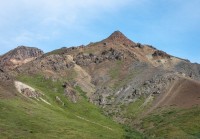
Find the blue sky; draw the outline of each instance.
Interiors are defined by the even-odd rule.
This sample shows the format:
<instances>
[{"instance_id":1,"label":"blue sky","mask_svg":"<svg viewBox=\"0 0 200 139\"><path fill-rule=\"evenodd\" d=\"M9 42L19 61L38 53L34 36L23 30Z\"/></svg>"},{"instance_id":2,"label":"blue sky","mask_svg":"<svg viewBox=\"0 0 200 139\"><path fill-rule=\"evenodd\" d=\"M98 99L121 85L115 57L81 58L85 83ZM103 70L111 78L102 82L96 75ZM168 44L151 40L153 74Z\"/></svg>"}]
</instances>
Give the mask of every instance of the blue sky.
<instances>
[{"instance_id":1,"label":"blue sky","mask_svg":"<svg viewBox=\"0 0 200 139\"><path fill-rule=\"evenodd\" d=\"M72 0L1 0L0 9L0 55L20 45L38 47L46 52L63 47L75 46L83 44L85 45L91 42L99 41L109 36L114 30L119 30L125 34L129 38L135 42L140 42L144 44L149 44L170 54L196 62L200 63L200 48L199 44L200 38L200 0Z\"/></svg>"}]
</instances>

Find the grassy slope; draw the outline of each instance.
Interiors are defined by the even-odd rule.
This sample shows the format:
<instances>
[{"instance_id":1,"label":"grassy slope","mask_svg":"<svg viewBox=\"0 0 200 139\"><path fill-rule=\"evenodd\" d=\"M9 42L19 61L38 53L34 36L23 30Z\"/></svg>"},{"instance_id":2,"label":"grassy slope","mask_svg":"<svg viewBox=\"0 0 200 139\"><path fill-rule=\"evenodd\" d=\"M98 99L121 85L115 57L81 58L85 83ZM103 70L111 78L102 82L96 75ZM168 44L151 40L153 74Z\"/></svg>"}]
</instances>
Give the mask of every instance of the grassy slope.
<instances>
[{"instance_id":1,"label":"grassy slope","mask_svg":"<svg viewBox=\"0 0 200 139\"><path fill-rule=\"evenodd\" d=\"M200 108L199 106L195 106L191 108L187 109L181 109L172 107L166 108L160 108L155 111L152 113L145 116L141 114L148 109L151 105L149 104L144 107L142 107L145 100L142 96L135 102L123 108L123 111L125 111L124 115L128 118L129 118L128 124L133 125L131 124L135 122L131 122L130 120L135 121L137 122L140 118L140 123L137 123L135 126L140 130L144 132L144 136L151 139L175 139L173 138L180 139L196 139L200 138Z\"/></svg>"},{"instance_id":2,"label":"grassy slope","mask_svg":"<svg viewBox=\"0 0 200 139\"><path fill-rule=\"evenodd\" d=\"M143 111L145 107L143 105L145 101L145 98L143 97L138 98L135 102L129 104L127 107L123 108L124 110L125 108L125 116L130 119L135 120L133 119L137 118L138 115L142 112L143 112Z\"/></svg>"},{"instance_id":3,"label":"grassy slope","mask_svg":"<svg viewBox=\"0 0 200 139\"><path fill-rule=\"evenodd\" d=\"M141 135L128 127L122 127L103 115L100 109L88 102L84 92L82 91L80 87L76 87L77 92L82 96L78 103L74 104L67 100L63 95L62 81L53 82L50 80L46 80L41 76L30 77L26 76L20 76L19 80L26 83L45 94L46 98L45 99L53 105L50 106L42 102L30 99L13 98L9 99L0 99L0 138L71 138L84 138L88 139L103 138L113 139L122 138L142 138ZM156 112L143 118L140 127L144 132L147 138L168 138L195 139L200 138L200 107L195 107L191 109L175 109L159 110ZM125 114L128 118L133 120L141 115L140 114L144 109L141 107L146 99L142 97L134 103L131 103L129 106L124 108L126 113ZM65 104L65 107L55 101L55 96L59 96ZM78 116L86 119L86 120L76 117ZM105 127L111 128L111 130Z\"/></svg>"},{"instance_id":4,"label":"grassy slope","mask_svg":"<svg viewBox=\"0 0 200 139\"><path fill-rule=\"evenodd\" d=\"M155 137L163 138L167 138L172 139L170 138L191 139L195 139L200 138L200 127L199 122L200 124L200 108L198 107L194 107L190 109L181 109L173 108L162 110L160 110L150 115L143 119L142 120L141 128L144 130L145 130L145 134L150 137L157 138Z\"/></svg>"},{"instance_id":5,"label":"grassy slope","mask_svg":"<svg viewBox=\"0 0 200 139\"><path fill-rule=\"evenodd\" d=\"M40 76L32 77L24 76L20 76L19 80L31 86L45 94L46 98L45 99L52 104L51 106L33 99L24 99L16 98L4 100L2 98L0 101L0 138L64 138L84 138L88 139L103 138L113 139L122 138L138 138L142 137L138 134L133 134L135 132L126 128L125 129L108 118L103 115L100 109L90 103L82 96L78 103L74 104L67 100L63 95L63 90L61 82L53 82L50 80L44 80L44 78ZM65 107L55 102L55 97L57 96L59 96L65 104ZM77 89L78 92L82 93L79 87ZM86 120L79 118L78 117L86 118ZM105 127L111 128L109 129Z\"/></svg>"}]
</instances>

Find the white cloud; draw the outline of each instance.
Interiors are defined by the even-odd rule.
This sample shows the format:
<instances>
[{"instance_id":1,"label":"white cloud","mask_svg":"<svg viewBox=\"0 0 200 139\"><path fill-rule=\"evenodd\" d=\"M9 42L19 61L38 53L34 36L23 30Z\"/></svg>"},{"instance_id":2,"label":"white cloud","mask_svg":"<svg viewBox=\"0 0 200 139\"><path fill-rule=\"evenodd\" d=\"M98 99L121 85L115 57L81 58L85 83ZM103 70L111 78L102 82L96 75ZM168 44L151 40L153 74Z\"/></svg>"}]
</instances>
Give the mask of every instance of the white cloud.
<instances>
[{"instance_id":1,"label":"white cloud","mask_svg":"<svg viewBox=\"0 0 200 139\"><path fill-rule=\"evenodd\" d=\"M11 19L12 20L27 20L25 19L26 17L29 21L30 19L28 18L32 18L36 20L40 20L41 22L46 24L54 22L60 24L72 24L75 22L79 22L77 21L84 18L88 19L89 18L95 17L95 15L104 12L111 12L116 10L122 6L123 6L127 4L132 0L103 0L99 1L95 0L73 0L75 1L67 0L31 0L33 1L25 0L5 0L7 1L2 1L0 7L0 18L6 20L6 18L9 23Z\"/></svg>"},{"instance_id":2,"label":"white cloud","mask_svg":"<svg viewBox=\"0 0 200 139\"><path fill-rule=\"evenodd\" d=\"M137 0L76 0L18 0L1 0L0 9L0 36L1 40L4 40L4 44L0 44L1 46L10 48L11 47L16 47L15 45L26 43L30 43L34 41L39 42L40 38L51 39L51 40L57 37L59 37L55 35L60 35L63 30L67 31L75 29L74 30L78 29L81 31L84 27L86 25L96 19L100 19L102 15L111 14L119 10L123 7L133 2L137 4ZM12 44L14 46L8 46Z\"/></svg>"}]
</instances>

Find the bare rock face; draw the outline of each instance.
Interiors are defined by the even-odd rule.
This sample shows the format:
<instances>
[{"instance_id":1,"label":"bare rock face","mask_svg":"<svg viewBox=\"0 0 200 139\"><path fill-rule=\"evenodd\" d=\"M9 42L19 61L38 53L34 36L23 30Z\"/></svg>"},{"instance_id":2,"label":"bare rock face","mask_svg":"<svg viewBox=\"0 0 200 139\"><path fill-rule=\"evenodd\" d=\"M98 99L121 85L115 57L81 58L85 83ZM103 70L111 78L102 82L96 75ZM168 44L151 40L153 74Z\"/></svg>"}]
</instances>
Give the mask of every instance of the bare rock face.
<instances>
[{"instance_id":1,"label":"bare rock face","mask_svg":"<svg viewBox=\"0 0 200 139\"><path fill-rule=\"evenodd\" d=\"M51 56L47 56L46 58L41 59L41 62L35 61L34 61L36 65L38 62L38 66L40 62L41 65L39 65L43 68L41 69L45 69L55 71L64 71L70 68L73 68L74 67L74 63L68 60L68 58L63 56L57 55L49 55Z\"/></svg>"},{"instance_id":2,"label":"bare rock face","mask_svg":"<svg viewBox=\"0 0 200 139\"><path fill-rule=\"evenodd\" d=\"M0 69L0 80L4 82L6 81L10 81L11 79L11 78L1 67Z\"/></svg>"},{"instance_id":3,"label":"bare rock face","mask_svg":"<svg viewBox=\"0 0 200 139\"><path fill-rule=\"evenodd\" d=\"M160 58L158 57L165 58L170 58L171 56L165 52L158 50L157 50L151 55L154 57Z\"/></svg>"},{"instance_id":4,"label":"bare rock face","mask_svg":"<svg viewBox=\"0 0 200 139\"><path fill-rule=\"evenodd\" d=\"M71 86L70 84L65 82L63 85L64 89L65 87L64 94L68 99L74 103L76 103L78 100L78 96L76 92Z\"/></svg>"},{"instance_id":5,"label":"bare rock face","mask_svg":"<svg viewBox=\"0 0 200 139\"><path fill-rule=\"evenodd\" d=\"M32 98L37 98L41 97L41 94L36 91L32 91L31 89L27 88L22 88L21 91L22 94L27 97Z\"/></svg>"},{"instance_id":6,"label":"bare rock face","mask_svg":"<svg viewBox=\"0 0 200 139\"><path fill-rule=\"evenodd\" d=\"M14 69L16 67L26 63L35 59L36 58L41 56L42 54L43 56L43 51L37 48L32 47L20 46L16 48L3 55L0 60L0 65L5 69Z\"/></svg>"},{"instance_id":7,"label":"bare rock face","mask_svg":"<svg viewBox=\"0 0 200 139\"><path fill-rule=\"evenodd\" d=\"M88 54L86 53L82 53L82 52L77 55L74 57L74 61L76 61L76 64L83 66L87 66L92 63L98 64L104 62L106 60L112 61L115 60L123 60L125 58L124 53L118 51L118 50L111 48L109 50L105 50L101 52L101 53L97 55L98 54L91 54L93 53Z\"/></svg>"},{"instance_id":8,"label":"bare rock face","mask_svg":"<svg viewBox=\"0 0 200 139\"><path fill-rule=\"evenodd\" d=\"M18 67L15 70L20 73L30 73L34 74L38 72L42 72L45 74L43 75L48 75L48 76L45 77L49 77L49 75L54 75L58 74L62 76L62 77L66 75L67 74L69 70L73 70L75 63L67 58L67 56L60 55L56 54L51 54L53 55L44 55L28 63Z\"/></svg>"},{"instance_id":9,"label":"bare rock face","mask_svg":"<svg viewBox=\"0 0 200 139\"><path fill-rule=\"evenodd\" d=\"M200 81L200 65L196 63L192 63L185 61L181 61L183 62L179 62L175 67L175 69L178 73L183 75L184 76Z\"/></svg>"}]
</instances>

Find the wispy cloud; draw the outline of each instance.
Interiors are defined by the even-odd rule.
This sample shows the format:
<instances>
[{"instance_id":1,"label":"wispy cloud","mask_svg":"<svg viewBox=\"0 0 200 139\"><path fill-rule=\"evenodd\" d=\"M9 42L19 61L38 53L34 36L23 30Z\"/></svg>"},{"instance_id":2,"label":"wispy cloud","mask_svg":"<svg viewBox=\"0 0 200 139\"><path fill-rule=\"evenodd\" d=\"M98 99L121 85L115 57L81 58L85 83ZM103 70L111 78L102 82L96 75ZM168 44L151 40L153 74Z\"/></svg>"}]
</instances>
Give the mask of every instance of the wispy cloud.
<instances>
[{"instance_id":1,"label":"wispy cloud","mask_svg":"<svg viewBox=\"0 0 200 139\"><path fill-rule=\"evenodd\" d=\"M122 7L126 5L135 1L136 0L103 0L99 1L91 0L73 0L75 1L67 0L34 0L30 1L24 0L7 0L1 2L0 7L0 39L8 42L9 43L1 43L1 47L16 47L15 45L22 43L29 44L27 43L34 44L33 41L37 42L39 38L43 38L51 40L61 36L63 31L64 30L69 33L73 30L79 29L80 31L84 29L84 26L91 22L93 20L100 18L102 14L110 14L116 11ZM8 46L8 44L12 45L14 46Z\"/></svg>"}]
</instances>

